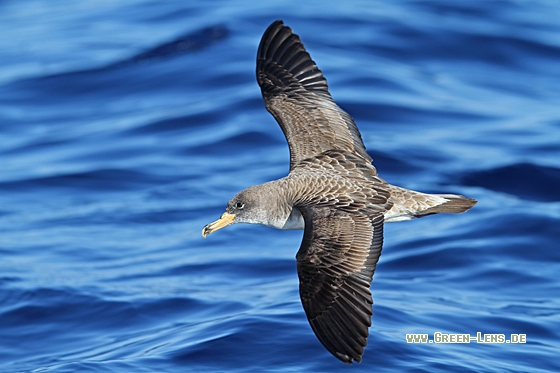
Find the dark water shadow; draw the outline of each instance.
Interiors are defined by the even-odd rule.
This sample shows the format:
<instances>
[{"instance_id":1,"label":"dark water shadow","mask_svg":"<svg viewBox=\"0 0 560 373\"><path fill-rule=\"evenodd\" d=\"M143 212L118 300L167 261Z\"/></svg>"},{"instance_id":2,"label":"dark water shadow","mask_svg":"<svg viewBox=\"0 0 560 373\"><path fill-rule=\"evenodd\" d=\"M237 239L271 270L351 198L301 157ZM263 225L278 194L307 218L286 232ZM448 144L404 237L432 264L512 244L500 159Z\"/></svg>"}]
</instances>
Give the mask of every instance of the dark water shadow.
<instances>
[{"instance_id":1,"label":"dark water shadow","mask_svg":"<svg viewBox=\"0 0 560 373\"><path fill-rule=\"evenodd\" d=\"M531 164L533 163L520 163L516 164L468 173L462 176L461 181L464 185L473 186L479 186L496 191L514 195L520 198L536 201L550 202L555 201L560 201L560 169L553 167Z\"/></svg>"}]
</instances>

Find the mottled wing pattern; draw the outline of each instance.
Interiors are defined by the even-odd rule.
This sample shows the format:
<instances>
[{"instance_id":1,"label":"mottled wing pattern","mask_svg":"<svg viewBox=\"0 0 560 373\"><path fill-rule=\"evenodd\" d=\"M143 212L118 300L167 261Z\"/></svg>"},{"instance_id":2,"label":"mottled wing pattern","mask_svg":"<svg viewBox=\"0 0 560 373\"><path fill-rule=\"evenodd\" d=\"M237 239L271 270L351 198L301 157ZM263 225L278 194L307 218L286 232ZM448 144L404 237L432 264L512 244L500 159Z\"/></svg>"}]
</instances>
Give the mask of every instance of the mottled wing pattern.
<instances>
[{"instance_id":1,"label":"mottled wing pattern","mask_svg":"<svg viewBox=\"0 0 560 373\"><path fill-rule=\"evenodd\" d=\"M375 168L357 155L331 150L302 161L291 172L289 178L298 179L300 197L293 205L302 213L305 223L304 236L297 258L301 300L311 326L320 341L334 355L345 362L360 361L366 344L372 313L372 298L369 288L382 249L384 214L392 206L386 183L376 175Z\"/></svg>"},{"instance_id":2,"label":"mottled wing pattern","mask_svg":"<svg viewBox=\"0 0 560 373\"><path fill-rule=\"evenodd\" d=\"M369 288L382 249L383 237L383 214L377 210L349 212L334 206L319 206L300 207L305 223L304 237L297 255L297 261L301 300L310 324L319 340L334 356L347 363L354 361L360 362L364 349L367 344L368 331L371 321L373 300Z\"/></svg>"},{"instance_id":3,"label":"mottled wing pattern","mask_svg":"<svg viewBox=\"0 0 560 373\"><path fill-rule=\"evenodd\" d=\"M299 36L295 35L289 27L283 25L283 21L276 21L266 30L260 43L257 56L257 78L267 109L277 120L287 139L290 150L290 168L300 161L328 150L335 149L358 155L366 161L371 163L371 158L367 153L359 132L351 116L336 104L328 91L327 81L302 44Z\"/></svg>"}]
</instances>

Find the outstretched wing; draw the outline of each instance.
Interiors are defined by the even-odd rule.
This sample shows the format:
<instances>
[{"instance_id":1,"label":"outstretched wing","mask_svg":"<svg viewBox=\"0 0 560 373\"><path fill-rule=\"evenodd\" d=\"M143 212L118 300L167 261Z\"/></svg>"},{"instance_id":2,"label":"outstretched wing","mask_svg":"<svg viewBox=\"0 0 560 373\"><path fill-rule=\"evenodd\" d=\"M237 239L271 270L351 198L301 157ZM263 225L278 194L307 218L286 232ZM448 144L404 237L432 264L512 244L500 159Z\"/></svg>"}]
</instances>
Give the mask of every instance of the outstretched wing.
<instances>
[{"instance_id":1,"label":"outstretched wing","mask_svg":"<svg viewBox=\"0 0 560 373\"><path fill-rule=\"evenodd\" d=\"M297 261L301 300L311 327L322 344L335 356L346 363L350 363L354 360L360 362L367 342L368 332L371 322L373 300L369 288L382 249L383 237L383 214L376 210L369 214L367 210L348 211L332 206L313 206L300 208L305 221L304 237L297 255Z\"/></svg>"},{"instance_id":2,"label":"outstretched wing","mask_svg":"<svg viewBox=\"0 0 560 373\"><path fill-rule=\"evenodd\" d=\"M367 153L359 132L351 116L336 104L328 91L327 81L301 42L299 36L295 35L289 27L283 25L283 21L275 21L266 30L260 42L257 57L257 78L267 110L276 118L286 137L290 150L290 170L298 162L309 157L318 155L325 151L335 149L358 155L368 162L373 161Z\"/></svg>"}]
</instances>

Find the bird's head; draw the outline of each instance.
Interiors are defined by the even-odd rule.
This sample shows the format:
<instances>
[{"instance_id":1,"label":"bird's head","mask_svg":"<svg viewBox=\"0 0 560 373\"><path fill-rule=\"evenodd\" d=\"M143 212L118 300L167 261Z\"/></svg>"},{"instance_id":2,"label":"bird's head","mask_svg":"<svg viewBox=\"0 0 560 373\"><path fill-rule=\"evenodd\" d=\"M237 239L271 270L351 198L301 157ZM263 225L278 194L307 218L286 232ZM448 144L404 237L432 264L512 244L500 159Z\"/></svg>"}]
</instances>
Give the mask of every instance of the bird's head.
<instances>
[{"instance_id":1,"label":"bird's head","mask_svg":"<svg viewBox=\"0 0 560 373\"><path fill-rule=\"evenodd\" d=\"M276 227L275 221L271 217L269 213L276 205L275 200L268 191L268 184L264 184L256 185L248 188L235 195L228 203L225 211L219 219L205 226L202 230L202 235L204 238L208 235L231 224L242 223L259 224Z\"/></svg>"}]
</instances>

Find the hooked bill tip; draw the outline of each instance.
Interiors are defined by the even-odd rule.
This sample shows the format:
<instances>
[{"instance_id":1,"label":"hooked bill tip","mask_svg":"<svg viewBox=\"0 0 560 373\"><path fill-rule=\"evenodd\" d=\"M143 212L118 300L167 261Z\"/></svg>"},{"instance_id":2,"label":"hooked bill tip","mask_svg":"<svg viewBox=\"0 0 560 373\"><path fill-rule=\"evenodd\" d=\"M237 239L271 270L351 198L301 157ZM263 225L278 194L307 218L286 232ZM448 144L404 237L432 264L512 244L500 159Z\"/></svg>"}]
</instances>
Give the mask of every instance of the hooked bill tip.
<instances>
[{"instance_id":1,"label":"hooked bill tip","mask_svg":"<svg viewBox=\"0 0 560 373\"><path fill-rule=\"evenodd\" d=\"M207 225L203 227L202 232L202 236L205 238L210 234L229 225L234 223L235 214L231 214L227 212L225 212L218 220Z\"/></svg>"}]
</instances>

